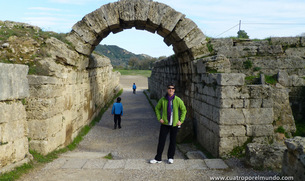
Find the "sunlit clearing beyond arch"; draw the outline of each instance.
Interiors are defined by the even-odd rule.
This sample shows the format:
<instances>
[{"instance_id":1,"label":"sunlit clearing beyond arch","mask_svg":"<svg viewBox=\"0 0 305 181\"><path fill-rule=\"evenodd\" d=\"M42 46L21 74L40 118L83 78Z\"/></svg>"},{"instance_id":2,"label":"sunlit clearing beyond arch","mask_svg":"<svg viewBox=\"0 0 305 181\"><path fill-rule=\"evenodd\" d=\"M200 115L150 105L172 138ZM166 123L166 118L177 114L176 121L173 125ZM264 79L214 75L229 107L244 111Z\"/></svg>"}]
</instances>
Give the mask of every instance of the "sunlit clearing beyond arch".
<instances>
[{"instance_id":1,"label":"sunlit clearing beyond arch","mask_svg":"<svg viewBox=\"0 0 305 181\"><path fill-rule=\"evenodd\" d=\"M155 33L154 34L145 30L137 30L134 28L130 29L126 29L123 31L115 34L111 33L99 43L102 45L116 45L133 53L138 54L146 54L153 57L168 56L173 55L174 53L172 46L168 46L164 43L163 39L164 38L159 35ZM143 45L141 47L139 50L139 45Z\"/></svg>"}]
</instances>

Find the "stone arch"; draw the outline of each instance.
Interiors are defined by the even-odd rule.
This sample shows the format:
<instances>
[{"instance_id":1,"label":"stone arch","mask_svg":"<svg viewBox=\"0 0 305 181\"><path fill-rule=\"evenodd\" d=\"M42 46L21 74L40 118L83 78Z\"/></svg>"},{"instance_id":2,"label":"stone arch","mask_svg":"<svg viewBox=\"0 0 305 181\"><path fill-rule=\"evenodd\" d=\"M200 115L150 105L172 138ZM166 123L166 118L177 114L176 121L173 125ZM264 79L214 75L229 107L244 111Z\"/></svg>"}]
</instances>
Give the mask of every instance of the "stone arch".
<instances>
[{"instance_id":1,"label":"stone arch","mask_svg":"<svg viewBox=\"0 0 305 181\"><path fill-rule=\"evenodd\" d=\"M193 21L185 17L185 15L164 4L150 0L121 0L116 2L107 4L86 15L72 27L72 31L67 35L67 39L72 43L78 53L89 57L97 45L112 32L114 34L133 27L139 30L145 30L152 33L156 33L164 38L164 42L169 46L172 45L175 55L167 59L171 61L162 61L161 64L168 65L161 70L169 73L156 83L163 85L161 86L165 88L168 82L174 82L177 86L176 92L184 101L187 107L187 119L193 120L193 111L192 98L194 95L194 85L192 82L193 76L196 72L195 64L194 60L209 54L207 45L206 37ZM188 125L184 125L185 129L180 131L177 139L180 140L193 133L193 125L192 121L187 121ZM149 85L153 83L149 79Z\"/></svg>"},{"instance_id":2,"label":"stone arch","mask_svg":"<svg viewBox=\"0 0 305 181\"><path fill-rule=\"evenodd\" d=\"M67 38L74 46L76 51L81 54L87 55L89 56L97 45L112 32L115 33L134 27L139 30L146 30L152 33L156 33L163 37L165 42L168 46L172 45L175 53L178 57L179 62L187 62L204 55L208 52L206 45L206 37L193 21L185 17L185 15L162 3L151 1L153 0L121 0L116 2L107 4L84 16L83 19L78 22L72 27L72 31L68 34Z\"/></svg>"}]
</instances>

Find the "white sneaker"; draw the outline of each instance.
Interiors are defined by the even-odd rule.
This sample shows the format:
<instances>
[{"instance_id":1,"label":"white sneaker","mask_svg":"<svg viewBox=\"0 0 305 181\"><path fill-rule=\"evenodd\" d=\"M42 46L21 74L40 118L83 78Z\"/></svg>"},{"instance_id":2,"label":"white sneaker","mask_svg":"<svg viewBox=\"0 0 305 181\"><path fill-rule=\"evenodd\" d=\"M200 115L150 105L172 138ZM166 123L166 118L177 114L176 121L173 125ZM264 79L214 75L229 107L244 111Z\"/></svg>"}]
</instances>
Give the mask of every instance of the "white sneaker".
<instances>
[{"instance_id":1,"label":"white sneaker","mask_svg":"<svg viewBox=\"0 0 305 181\"><path fill-rule=\"evenodd\" d=\"M168 159L168 163L171 164L173 164L174 160L172 159Z\"/></svg>"},{"instance_id":2,"label":"white sneaker","mask_svg":"<svg viewBox=\"0 0 305 181\"><path fill-rule=\"evenodd\" d=\"M149 161L151 162L149 163L153 164L157 163L161 163L163 161L158 161L154 159Z\"/></svg>"}]
</instances>

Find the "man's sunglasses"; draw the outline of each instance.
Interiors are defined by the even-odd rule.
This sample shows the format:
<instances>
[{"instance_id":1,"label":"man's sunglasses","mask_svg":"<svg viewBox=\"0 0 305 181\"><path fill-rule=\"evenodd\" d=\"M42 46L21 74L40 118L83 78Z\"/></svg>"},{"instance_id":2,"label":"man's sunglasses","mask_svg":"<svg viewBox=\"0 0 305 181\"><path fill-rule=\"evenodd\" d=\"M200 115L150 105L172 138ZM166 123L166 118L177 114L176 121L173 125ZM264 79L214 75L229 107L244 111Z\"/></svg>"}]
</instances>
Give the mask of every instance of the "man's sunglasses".
<instances>
[{"instance_id":1,"label":"man's sunglasses","mask_svg":"<svg viewBox=\"0 0 305 181\"><path fill-rule=\"evenodd\" d=\"M173 89L174 90L176 88L168 87L168 89Z\"/></svg>"}]
</instances>

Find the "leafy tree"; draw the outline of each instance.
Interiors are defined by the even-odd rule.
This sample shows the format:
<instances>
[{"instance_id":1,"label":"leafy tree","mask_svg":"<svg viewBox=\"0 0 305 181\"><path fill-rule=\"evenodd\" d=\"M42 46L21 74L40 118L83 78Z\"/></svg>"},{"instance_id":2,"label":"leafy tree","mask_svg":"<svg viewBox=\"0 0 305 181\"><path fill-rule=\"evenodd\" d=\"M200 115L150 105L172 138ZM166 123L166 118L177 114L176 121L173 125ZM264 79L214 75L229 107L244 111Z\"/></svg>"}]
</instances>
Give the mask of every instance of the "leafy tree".
<instances>
[{"instance_id":1,"label":"leafy tree","mask_svg":"<svg viewBox=\"0 0 305 181\"><path fill-rule=\"evenodd\" d=\"M238 34L237 38L242 38L249 39L249 37L245 31L246 30L240 30L236 33Z\"/></svg>"},{"instance_id":2,"label":"leafy tree","mask_svg":"<svg viewBox=\"0 0 305 181\"><path fill-rule=\"evenodd\" d=\"M138 69L139 67L139 63L140 65L139 59L135 57L131 57L128 62L128 65L133 69Z\"/></svg>"}]
</instances>

